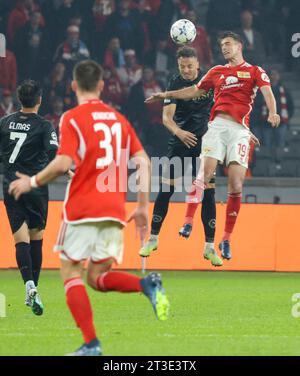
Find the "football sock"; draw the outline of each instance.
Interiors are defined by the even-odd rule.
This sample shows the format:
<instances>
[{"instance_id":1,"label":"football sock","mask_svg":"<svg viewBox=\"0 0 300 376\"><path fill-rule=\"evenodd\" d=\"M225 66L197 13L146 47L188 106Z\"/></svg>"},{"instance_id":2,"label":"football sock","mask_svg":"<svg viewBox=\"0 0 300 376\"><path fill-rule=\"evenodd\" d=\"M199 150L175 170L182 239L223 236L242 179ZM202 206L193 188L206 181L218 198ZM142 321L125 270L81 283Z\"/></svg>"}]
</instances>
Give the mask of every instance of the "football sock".
<instances>
[{"instance_id":1,"label":"football sock","mask_svg":"<svg viewBox=\"0 0 300 376\"><path fill-rule=\"evenodd\" d=\"M82 333L85 343L89 343L93 340L97 338L95 329L93 321L93 314L89 298L84 285L82 279L78 278L72 278L64 282L66 297L67 304L74 319L77 325L80 329Z\"/></svg>"},{"instance_id":2,"label":"football sock","mask_svg":"<svg viewBox=\"0 0 300 376\"><path fill-rule=\"evenodd\" d=\"M222 241L227 240L229 241L232 233L240 210L242 193L229 193L228 195L228 199L226 211L226 219L224 235L223 236Z\"/></svg>"},{"instance_id":3,"label":"football sock","mask_svg":"<svg viewBox=\"0 0 300 376\"><path fill-rule=\"evenodd\" d=\"M168 211L169 204L171 197L173 194L175 189L174 185L162 184L162 182L160 185L160 189L156 199L155 202L152 219L151 228L151 234L158 235L161 229L161 227L166 216Z\"/></svg>"},{"instance_id":4,"label":"football sock","mask_svg":"<svg viewBox=\"0 0 300 376\"><path fill-rule=\"evenodd\" d=\"M97 282L98 290L104 292L112 291L116 291L124 293L137 292L143 291L140 284L141 278L131 274L124 272L112 271L114 272L108 272L103 274L99 276Z\"/></svg>"},{"instance_id":5,"label":"football sock","mask_svg":"<svg viewBox=\"0 0 300 376\"><path fill-rule=\"evenodd\" d=\"M31 240L30 243L30 251L32 263L32 265L33 279L36 286L38 286L39 277L42 264L42 250L43 240Z\"/></svg>"},{"instance_id":6,"label":"football sock","mask_svg":"<svg viewBox=\"0 0 300 376\"><path fill-rule=\"evenodd\" d=\"M202 203L201 216L205 234L205 241L209 243L213 243L214 242L215 234L216 214L215 193L215 188L205 189Z\"/></svg>"},{"instance_id":7,"label":"football sock","mask_svg":"<svg viewBox=\"0 0 300 376\"><path fill-rule=\"evenodd\" d=\"M187 198L187 207L185 217L185 223L193 223L193 219L194 217L199 204L202 200L203 192L205 188L204 182L196 179L193 183L193 186L192 186Z\"/></svg>"},{"instance_id":8,"label":"football sock","mask_svg":"<svg viewBox=\"0 0 300 376\"><path fill-rule=\"evenodd\" d=\"M28 281L29 281L33 280L32 263L31 257L30 254L30 243L20 242L15 245L16 249L16 261L24 282L24 284Z\"/></svg>"}]
</instances>

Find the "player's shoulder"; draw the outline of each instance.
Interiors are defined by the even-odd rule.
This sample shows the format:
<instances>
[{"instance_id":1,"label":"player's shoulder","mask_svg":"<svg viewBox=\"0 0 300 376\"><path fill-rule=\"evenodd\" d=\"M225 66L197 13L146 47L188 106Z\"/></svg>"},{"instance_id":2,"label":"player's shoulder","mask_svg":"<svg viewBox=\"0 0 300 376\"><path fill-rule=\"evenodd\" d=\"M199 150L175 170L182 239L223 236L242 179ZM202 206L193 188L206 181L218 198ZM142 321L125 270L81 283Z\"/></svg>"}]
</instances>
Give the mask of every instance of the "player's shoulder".
<instances>
[{"instance_id":1,"label":"player's shoulder","mask_svg":"<svg viewBox=\"0 0 300 376\"><path fill-rule=\"evenodd\" d=\"M169 78L168 83L168 87L170 88L174 88L179 87L183 85L183 80L180 74L179 73L175 73Z\"/></svg>"},{"instance_id":2,"label":"player's shoulder","mask_svg":"<svg viewBox=\"0 0 300 376\"><path fill-rule=\"evenodd\" d=\"M214 75L220 73L218 72L222 72L223 73L226 68L226 66L222 65L216 65L212 67L205 73L204 77L208 75Z\"/></svg>"}]
</instances>

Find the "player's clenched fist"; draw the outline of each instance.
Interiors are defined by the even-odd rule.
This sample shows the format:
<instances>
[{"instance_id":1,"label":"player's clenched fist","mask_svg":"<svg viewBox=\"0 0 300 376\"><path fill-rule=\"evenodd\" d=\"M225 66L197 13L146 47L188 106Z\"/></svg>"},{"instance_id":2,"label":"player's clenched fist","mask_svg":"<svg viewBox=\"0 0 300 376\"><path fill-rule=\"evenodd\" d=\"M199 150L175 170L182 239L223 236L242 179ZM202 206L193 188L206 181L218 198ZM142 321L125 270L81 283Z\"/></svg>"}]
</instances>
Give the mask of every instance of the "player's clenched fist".
<instances>
[{"instance_id":1,"label":"player's clenched fist","mask_svg":"<svg viewBox=\"0 0 300 376\"><path fill-rule=\"evenodd\" d=\"M272 124L270 125L273 127L278 127L280 124L280 116L277 114L269 114L268 118L268 122Z\"/></svg>"}]
</instances>

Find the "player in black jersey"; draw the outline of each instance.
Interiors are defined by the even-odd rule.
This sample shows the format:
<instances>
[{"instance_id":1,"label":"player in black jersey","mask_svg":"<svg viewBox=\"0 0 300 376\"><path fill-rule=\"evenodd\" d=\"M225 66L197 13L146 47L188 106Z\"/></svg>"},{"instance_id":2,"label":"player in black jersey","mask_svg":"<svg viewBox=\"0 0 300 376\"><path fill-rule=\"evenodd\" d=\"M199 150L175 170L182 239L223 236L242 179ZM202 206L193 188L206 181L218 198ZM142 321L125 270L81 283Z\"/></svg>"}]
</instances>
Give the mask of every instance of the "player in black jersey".
<instances>
[{"instance_id":1,"label":"player in black jersey","mask_svg":"<svg viewBox=\"0 0 300 376\"><path fill-rule=\"evenodd\" d=\"M4 169L3 190L5 205L16 247L16 260L24 282L26 290L25 304L31 307L34 314L39 315L43 314L43 306L37 289L42 262L42 251L43 233L46 225L48 206L48 187L42 187L26 194L18 201L8 194L9 185L12 181L17 179L17 172L32 176L41 170L55 157L58 146L56 133L52 125L37 114L41 101L42 92L38 83L31 80L26 80L18 87L17 94L22 107L20 111L7 116L0 120L0 144L2 152L2 161Z\"/></svg>"},{"instance_id":2,"label":"player in black jersey","mask_svg":"<svg viewBox=\"0 0 300 376\"><path fill-rule=\"evenodd\" d=\"M157 197L155 203L151 227L151 235L147 244L142 247L139 254L143 257L148 257L158 246L158 236L163 222L167 214L170 199L174 192L177 179L182 178L186 173L184 159L188 158L192 159L192 174L195 179L198 170L197 165L201 151L201 144L202 136L206 133L210 112L213 102L213 93L210 92L202 97L189 100L179 100L167 99L164 101L163 118L163 122L166 127L173 135L169 140L167 157L171 159L175 157L180 158L181 162L181 168L168 170L167 174L163 173L160 183L160 189ZM216 217L215 192L215 182L212 180L204 193L201 216L204 228L206 240L204 250L204 257L210 260L213 266L222 266L222 261L214 250L215 223ZM179 74L174 76L170 81L169 86L167 90L176 90L197 84L203 75L199 68L199 63L195 49L185 46L178 50L177 55ZM188 237L191 231L192 225L188 224L183 227L180 231L180 235Z\"/></svg>"}]
</instances>

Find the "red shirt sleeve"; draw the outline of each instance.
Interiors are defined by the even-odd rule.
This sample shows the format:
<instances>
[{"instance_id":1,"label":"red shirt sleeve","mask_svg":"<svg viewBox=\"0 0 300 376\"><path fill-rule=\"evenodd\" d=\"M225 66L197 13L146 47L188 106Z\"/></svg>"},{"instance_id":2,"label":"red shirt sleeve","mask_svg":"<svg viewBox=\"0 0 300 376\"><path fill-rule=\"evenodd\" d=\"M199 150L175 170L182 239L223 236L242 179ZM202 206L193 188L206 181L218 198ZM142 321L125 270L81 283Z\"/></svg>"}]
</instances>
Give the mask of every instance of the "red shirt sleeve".
<instances>
[{"instance_id":1,"label":"red shirt sleeve","mask_svg":"<svg viewBox=\"0 0 300 376\"><path fill-rule=\"evenodd\" d=\"M70 156L75 162L78 158L77 153L78 153L79 145L79 138L77 133L70 121L68 114L64 114L61 119L60 122L59 129L60 127L60 143L59 148L57 154L60 155L65 155Z\"/></svg>"},{"instance_id":2,"label":"red shirt sleeve","mask_svg":"<svg viewBox=\"0 0 300 376\"><path fill-rule=\"evenodd\" d=\"M128 135L130 138L129 156L131 157L138 152L143 150L143 147L135 131L129 122L127 122L128 130Z\"/></svg>"},{"instance_id":3,"label":"red shirt sleeve","mask_svg":"<svg viewBox=\"0 0 300 376\"><path fill-rule=\"evenodd\" d=\"M198 90L199 89L204 89L207 93L209 90L214 88L213 75L213 68L209 70L206 75L205 74L197 85Z\"/></svg>"},{"instance_id":4,"label":"red shirt sleeve","mask_svg":"<svg viewBox=\"0 0 300 376\"><path fill-rule=\"evenodd\" d=\"M260 67L256 67L255 76L255 81L256 85L260 88L263 86L271 86L270 81L270 79L265 71Z\"/></svg>"}]
</instances>

